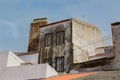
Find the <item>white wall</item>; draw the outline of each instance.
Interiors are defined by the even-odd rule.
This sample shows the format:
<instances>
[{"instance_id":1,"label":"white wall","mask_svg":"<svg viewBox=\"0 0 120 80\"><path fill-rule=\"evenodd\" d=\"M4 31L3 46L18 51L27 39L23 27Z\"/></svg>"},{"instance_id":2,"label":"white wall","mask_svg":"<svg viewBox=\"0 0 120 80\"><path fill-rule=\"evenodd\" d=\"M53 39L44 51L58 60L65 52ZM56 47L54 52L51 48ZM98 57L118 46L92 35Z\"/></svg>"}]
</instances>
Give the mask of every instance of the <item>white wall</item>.
<instances>
[{"instance_id":1,"label":"white wall","mask_svg":"<svg viewBox=\"0 0 120 80\"><path fill-rule=\"evenodd\" d=\"M7 62L8 54L5 54L9 52L8 51L3 51L5 52L0 52L0 76L1 74L6 68Z\"/></svg>"},{"instance_id":2,"label":"white wall","mask_svg":"<svg viewBox=\"0 0 120 80\"><path fill-rule=\"evenodd\" d=\"M79 21L75 19L72 19L72 37L73 49L74 63L78 63L87 61L89 60L89 56L93 56L96 55L95 50L97 47L103 47L102 37L98 28L95 26L82 21Z\"/></svg>"},{"instance_id":3,"label":"white wall","mask_svg":"<svg viewBox=\"0 0 120 80\"><path fill-rule=\"evenodd\" d=\"M36 64L38 64L38 53L33 53L35 54L31 54L27 55L29 54L25 55L22 55L18 56L19 58L26 62L30 62Z\"/></svg>"},{"instance_id":4,"label":"white wall","mask_svg":"<svg viewBox=\"0 0 120 80\"><path fill-rule=\"evenodd\" d=\"M35 79L39 79L46 78L58 75L58 73L51 67L47 64L41 64L37 65L28 65L24 66L10 67L5 70L4 73L2 73L1 77L0 75L0 80L24 80L33 79L31 80Z\"/></svg>"},{"instance_id":5,"label":"white wall","mask_svg":"<svg viewBox=\"0 0 120 80\"><path fill-rule=\"evenodd\" d=\"M9 51L8 55L7 66L7 67L16 66L20 66L22 64L20 63L25 63L25 62L16 56L13 52Z\"/></svg>"},{"instance_id":6,"label":"white wall","mask_svg":"<svg viewBox=\"0 0 120 80\"><path fill-rule=\"evenodd\" d=\"M51 67L47 64L43 64L31 65L26 65L20 66L19 64L22 62L24 62L15 55L14 54L14 53L10 51L6 51L4 52L0 52L0 80L24 80L33 79L31 80L35 79L39 79L46 78L58 75L58 73Z\"/></svg>"}]
</instances>

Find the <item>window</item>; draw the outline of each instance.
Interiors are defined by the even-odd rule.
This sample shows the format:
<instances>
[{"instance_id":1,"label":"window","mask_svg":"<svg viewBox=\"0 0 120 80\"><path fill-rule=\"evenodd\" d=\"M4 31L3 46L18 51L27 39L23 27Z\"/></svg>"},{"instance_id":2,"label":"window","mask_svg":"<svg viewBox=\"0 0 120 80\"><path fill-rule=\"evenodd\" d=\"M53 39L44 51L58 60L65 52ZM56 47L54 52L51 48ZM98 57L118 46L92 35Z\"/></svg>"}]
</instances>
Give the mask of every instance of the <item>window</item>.
<instances>
[{"instance_id":1,"label":"window","mask_svg":"<svg viewBox=\"0 0 120 80\"><path fill-rule=\"evenodd\" d=\"M64 71L64 57L57 57L56 60L56 69L59 73L60 72Z\"/></svg>"},{"instance_id":2,"label":"window","mask_svg":"<svg viewBox=\"0 0 120 80\"><path fill-rule=\"evenodd\" d=\"M51 46L52 44L52 33L48 33L50 34L46 34L45 37L45 46Z\"/></svg>"},{"instance_id":3,"label":"window","mask_svg":"<svg viewBox=\"0 0 120 80\"><path fill-rule=\"evenodd\" d=\"M61 32L57 32L57 45L64 44L65 40L65 32L63 31L59 31Z\"/></svg>"},{"instance_id":4,"label":"window","mask_svg":"<svg viewBox=\"0 0 120 80\"><path fill-rule=\"evenodd\" d=\"M46 58L48 59L44 59L44 63L49 63L47 64L52 65L52 59L50 58Z\"/></svg>"}]
</instances>

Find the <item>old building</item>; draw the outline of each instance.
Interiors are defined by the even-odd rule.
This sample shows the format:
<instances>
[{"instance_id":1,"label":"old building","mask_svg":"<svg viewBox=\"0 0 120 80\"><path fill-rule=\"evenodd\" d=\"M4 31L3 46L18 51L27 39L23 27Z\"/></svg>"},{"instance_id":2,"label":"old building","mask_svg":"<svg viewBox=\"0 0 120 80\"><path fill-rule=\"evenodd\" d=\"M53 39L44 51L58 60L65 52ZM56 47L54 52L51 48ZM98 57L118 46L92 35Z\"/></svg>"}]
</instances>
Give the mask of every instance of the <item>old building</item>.
<instances>
[{"instance_id":1,"label":"old building","mask_svg":"<svg viewBox=\"0 0 120 80\"><path fill-rule=\"evenodd\" d=\"M53 67L59 72L69 72L69 70L73 68L74 64L86 62L90 60L89 57L97 55L96 54L96 48L104 46L101 34L98 28L95 26L91 24L72 18L70 19L68 19L52 23L46 25L41 27L40 29L39 42L39 63L47 63Z\"/></svg>"}]
</instances>

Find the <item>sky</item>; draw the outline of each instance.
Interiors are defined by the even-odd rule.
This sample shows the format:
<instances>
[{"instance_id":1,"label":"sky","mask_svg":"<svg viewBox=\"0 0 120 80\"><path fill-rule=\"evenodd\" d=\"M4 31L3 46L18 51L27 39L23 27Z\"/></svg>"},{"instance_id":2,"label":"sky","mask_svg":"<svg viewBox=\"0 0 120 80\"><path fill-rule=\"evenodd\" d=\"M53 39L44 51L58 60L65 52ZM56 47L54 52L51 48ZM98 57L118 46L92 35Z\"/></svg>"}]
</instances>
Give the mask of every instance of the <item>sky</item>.
<instances>
[{"instance_id":1,"label":"sky","mask_svg":"<svg viewBox=\"0 0 120 80\"><path fill-rule=\"evenodd\" d=\"M108 36L106 37L111 36L111 23L118 21L120 21L120 9L119 11L120 5L120 0L0 0L0 51L10 50L14 52L26 52L27 50L29 37L30 21L31 23L33 19L38 18L44 18L44 17L48 18L49 23L65 19L70 18L75 18L95 25L99 28L101 32L103 37Z\"/></svg>"}]
</instances>

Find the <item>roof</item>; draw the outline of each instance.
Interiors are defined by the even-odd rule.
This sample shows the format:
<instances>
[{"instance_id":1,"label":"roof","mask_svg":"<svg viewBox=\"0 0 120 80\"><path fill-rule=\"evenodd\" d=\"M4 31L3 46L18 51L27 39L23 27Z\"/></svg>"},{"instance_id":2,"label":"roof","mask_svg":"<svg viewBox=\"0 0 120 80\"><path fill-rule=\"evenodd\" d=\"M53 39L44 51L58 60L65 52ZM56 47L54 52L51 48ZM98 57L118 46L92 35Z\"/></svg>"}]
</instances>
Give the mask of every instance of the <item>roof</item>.
<instances>
[{"instance_id":1,"label":"roof","mask_svg":"<svg viewBox=\"0 0 120 80\"><path fill-rule=\"evenodd\" d=\"M113 48L113 46L107 46L103 47L98 47L95 49L107 48Z\"/></svg>"},{"instance_id":2,"label":"roof","mask_svg":"<svg viewBox=\"0 0 120 80\"><path fill-rule=\"evenodd\" d=\"M96 54L95 56L91 56L89 57L90 61L95 60L102 59L103 58L107 58L106 54Z\"/></svg>"},{"instance_id":3,"label":"roof","mask_svg":"<svg viewBox=\"0 0 120 80\"><path fill-rule=\"evenodd\" d=\"M34 54L38 54L37 50L36 52L16 52L15 54L18 56L27 55Z\"/></svg>"},{"instance_id":4,"label":"roof","mask_svg":"<svg viewBox=\"0 0 120 80\"><path fill-rule=\"evenodd\" d=\"M80 65L82 69L83 68L86 68L95 67L103 65L109 64L112 59L115 59L113 57L109 58L105 57L97 59L94 60L90 60L82 63L76 63L73 65ZM95 64L95 65L94 66L94 64Z\"/></svg>"},{"instance_id":5,"label":"roof","mask_svg":"<svg viewBox=\"0 0 120 80\"><path fill-rule=\"evenodd\" d=\"M119 77L120 73L119 75L120 71L120 70L115 70L111 71L100 71L95 74L84 77L80 78L82 77L75 79L72 80L120 80L120 75Z\"/></svg>"},{"instance_id":6,"label":"roof","mask_svg":"<svg viewBox=\"0 0 120 80\"><path fill-rule=\"evenodd\" d=\"M40 26L41 27L39 28L44 27L56 24L68 21L71 21L71 19L64 19L66 20L55 21L57 22L50 23L46 25Z\"/></svg>"},{"instance_id":7,"label":"roof","mask_svg":"<svg viewBox=\"0 0 120 80\"><path fill-rule=\"evenodd\" d=\"M72 80L76 78L84 77L90 75L95 74L95 72L87 72L89 73L85 73L73 74L67 74L63 75L50 78L44 79L42 80Z\"/></svg>"}]
</instances>

